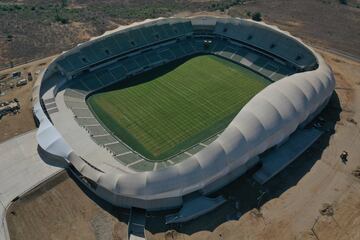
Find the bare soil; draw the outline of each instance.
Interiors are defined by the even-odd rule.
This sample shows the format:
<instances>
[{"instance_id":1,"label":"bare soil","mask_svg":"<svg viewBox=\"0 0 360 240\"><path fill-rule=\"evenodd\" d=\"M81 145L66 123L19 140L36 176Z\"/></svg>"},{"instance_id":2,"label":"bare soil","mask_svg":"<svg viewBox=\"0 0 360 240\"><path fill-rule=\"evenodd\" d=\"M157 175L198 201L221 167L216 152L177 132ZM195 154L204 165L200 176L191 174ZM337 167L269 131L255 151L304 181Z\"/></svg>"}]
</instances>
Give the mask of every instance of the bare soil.
<instances>
[{"instance_id":1,"label":"bare soil","mask_svg":"<svg viewBox=\"0 0 360 240\"><path fill-rule=\"evenodd\" d=\"M212 213L185 224L171 228L161 230L157 224L149 224L147 235L148 239L269 239L360 239L360 180L351 173L360 165L359 151L360 143L359 126L348 119L354 119L355 123L359 121L360 91L359 83L360 75L360 64L356 63L335 55L320 51L326 60L332 67L337 78L336 94L322 114L329 124L335 126L335 134L326 134L314 145L298 159L281 173L264 186L258 186L252 182L251 175L244 176L220 192L230 199L226 204ZM339 156L343 149L350 153L349 161L345 164L341 162ZM321 214L324 204L331 206L333 214ZM259 197L263 192L267 192L259 206Z\"/></svg>"},{"instance_id":2,"label":"bare soil","mask_svg":"<svg viewBox=\"0 0 360 240\"><path fill-rule=\"evenodd\" d=\"M334 128L336 132L326 134L292 164L264 186L260 186L253 182L250 173L242 177L219 192L228 199L227 203L211 213L198 219L182 225L174 226L165 226L163 216L153 213L148 215L146 238L151 239L309 239L360 239L360 179L352 174L360 165L360 89L360 63L345 58L323 50L325 48L344 51L360 56L359 9L353 6L342 6L336 0L313 1L280 0L266 1L260 0L231 8L227 13L233 16L246 16L248 12L260 11L267 23L275 24L319 48L317 49L333 69L337 81L335 93L322 115L327 121L328 128ZM50 180L13 204L7 213L7 218L11 239L126 239L127 225L127 210L112 208L102 203L93 196L84 193L75 182L64 173L61 177ZM52 43L37 52L37 56L45 56L52 52L56 52L55 39L46 39ZM34 55L27 53L23 56L12 48L5 47L9 53L1 56L6 60L20 56L25 59ZM18 123L5 125L0 121L1 134L10 126L23 125L33 127L29 122L22 123L20 119ZM344 149L349 153L349 161L345 164L340 161L339 155ZM30 96L30 87L15 95L22 101L19 95ZM332 214L322 214L325 205L332 208ZM180 11L180 15L193 15L193 10ZM14 130L6 135L12 135L19 130ZM18 115L5 118L14 120ZM76 38L69 41L74 45ZM29 119L30 114L23 118Z\"/></svg>"},{"instance_id":3,"label":"bare soil","mask_svg":"<svg viewBox=\"0 0 360 240\"><path fill-rule=\"evenodd\" d=\"M97 239L104 240L112 239L117 240L123 240L127 239L127 225L123 222L127 222L127 211L123 211L115 209L111 209L112 215L102 208L84 193L68 175L65 171L56 176L50 181L41 185L12 204L7 213L7 222L10 235L12 240L21 239L30 239L35 240L50 239L93 240Z\"/></svg>"},{"instance_id":4,"label":"bare soil","mask_svg":"<svg viewBox=\"0 0 360 240\"><path fill-rule=\"evenodd\" d=\"M33 79L32 81L28 81L27 85L10 89L5 90L5 95L0 97L0 101L8 101L17 98L19 101L21 109L19 113L15 115L8 114L0 119L0 142L4 141L17 135L24 133L33 129L36 127L32 111L32 88L36 80L37 75L34 73L45 68L51 57L45 59L27 64L14 68L5 70L0 72L0 76L10 75L13 72L18 71L22 72L22 77L18 79L27 78L28 71L32 73ZM4 82L6 80L4 79L0 81L0 82Z\"/></svg>"},{"instance_id":5,"label":"bare soil","mask_svg":"<svg viewBox=\"0 0 360 240\"><path fill-rule=\"evenodd\" d=\"M325 118L329 127L335 129L335 133L326 134L298 159L272 180L263 186L256 184L252 179L250 173L240 178L219 192L228 199L227 203L213 212L182 225L168 226L164 225L164 213L149 213L147 218L146 235L147 239L285 239L359 239L360 233L360 179L352 174L360 165L360 134L358 122L360 121L360 64L336 55L318 50L333 69L337 79L336 92L327 107L321 115ZM61 177L46 182L40 187L16 201L7 212L7 218L11 239L42 239L45 235L49 239L126 239L128 210L113 208L90 194L84 188L80 188L65 172ZM349 160L345 165L339 157L342 150L349 151ZM331 214L324 214L324 205L331 209Z\"/></svg>"},{"instance_id":6,"label":"bare soil","mask_svg":"<svg viewBox=\"0 0 360 240\"><path fill-rule=\"evenodd\" d=\"M276 24L285 30L292 32L295 36L306 37L307 41L318 46L334 48L360 56L360 27L360 4L359 0L350 0L348 5L340 4L338 0L323 0L319 1L307 0L249 0L239 1L238 5L226 8L233 0L146 0L108 0L104 1L94 0L89 1L81 0L62 1L58 0L8 0L0 4L0 65L1 70L11 63L18 64L34 59L44 58L50 55L58 54L75 46L79 43L86 41L92 36L99 35L118 26L145 19L186 13L190 15L199 12L207 14L228 14L235 17L248 17L255 12L260 12L265 22ZM12 5L11 11L1 5ZM67 2L66 6L62 6L62 2ZM62 18L67 23L61 23Z\"/></svg>"},{"instance_id":7,"label":"bare soil","mask_svg":"<svg viewBox=\"0 0 360 240\"><path fill-rule=\"evenodd\" d=\"M340 50L355 55L360 56L360 8L355 7L358 3L353 2L352 5L347 5L339 4L339 0L325 0L321 1L307 0L277 0L273 1L261 0L250 1L243 5L234 7L229 10L229 15L237 17L242 16L246 17L248 13L261 12L264 22L276 25L283 30L291 32L295 36L299 37L308 43L313 46L318 46L324 48L330 48Z\"/></svg>"}]
</instances>

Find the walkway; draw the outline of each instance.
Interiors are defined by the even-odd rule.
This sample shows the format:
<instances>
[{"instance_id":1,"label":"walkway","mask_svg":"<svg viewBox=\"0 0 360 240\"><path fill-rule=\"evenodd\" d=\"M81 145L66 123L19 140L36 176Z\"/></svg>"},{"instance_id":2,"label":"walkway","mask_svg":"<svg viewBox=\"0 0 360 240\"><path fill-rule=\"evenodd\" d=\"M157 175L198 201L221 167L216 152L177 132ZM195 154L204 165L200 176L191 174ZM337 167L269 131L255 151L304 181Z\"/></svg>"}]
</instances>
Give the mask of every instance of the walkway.
<instances>
[{"instance_id":1,"label":"walkway","mask_svg":"<svg viewBox=\"0 0 360 240\"><path fill-rule=\"evenodd\" d=\"M6 226L6 209L10 204L13 199L19 196L63 169L60 168L52 167L41 160L37 152L36 129L27 133L20 135L0 144L0 240L7 240L9 238Z\"/></svg>"}]
</instances>

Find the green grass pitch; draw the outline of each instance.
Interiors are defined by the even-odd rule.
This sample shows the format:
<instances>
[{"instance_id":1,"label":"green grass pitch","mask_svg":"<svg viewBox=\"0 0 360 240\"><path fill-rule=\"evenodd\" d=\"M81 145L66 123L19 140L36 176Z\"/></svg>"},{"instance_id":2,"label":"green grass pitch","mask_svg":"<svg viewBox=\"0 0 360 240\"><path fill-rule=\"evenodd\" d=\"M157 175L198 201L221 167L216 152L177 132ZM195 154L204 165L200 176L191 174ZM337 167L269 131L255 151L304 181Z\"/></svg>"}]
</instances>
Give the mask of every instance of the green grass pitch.
<instances>
[{"instance_id":1,"label":"green grass pitch","mask_svg":"<svg viewBox=\"0 0 360 240\"><path fill-rule=\"evenodd\" d=\"M202 55L177 61L146 72L117 85L90 96L87 101L90 107L99 120L117 137L136 151L151 160L160 160L165 159L194 145L224 129L247 102L257 93L268 85L271 81L239 65L212 55Z\"/></svg>"}]
</instances>

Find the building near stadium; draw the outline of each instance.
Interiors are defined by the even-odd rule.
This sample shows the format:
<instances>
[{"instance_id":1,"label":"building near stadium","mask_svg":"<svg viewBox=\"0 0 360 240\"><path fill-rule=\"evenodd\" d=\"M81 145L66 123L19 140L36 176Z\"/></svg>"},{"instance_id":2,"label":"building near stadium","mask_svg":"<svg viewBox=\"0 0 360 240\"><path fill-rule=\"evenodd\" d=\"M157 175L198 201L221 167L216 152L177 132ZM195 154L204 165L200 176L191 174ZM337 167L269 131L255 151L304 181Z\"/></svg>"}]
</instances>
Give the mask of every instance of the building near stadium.
<instances>
[{"instance_id":1,"label":"building near stadium","mask_svg":"<svg viewBox=\"0 0 360 240\"><path fill-rule=\"evenodd\" d=\"M105 33L62 54L53 61L42 74L33 91L34 113L39 122L37 139L42 156L57 161L66 161L74 174L97 195L116 206L160 210L181 207L184 203L184 197L191 195L206 196L234 180L256 165L261 163L260 155L285 144L323 109L333 92L335 83L332 71L320 56L299 40L273 26L243 19L208 17L188 18L161 18L137 23Z\"/></svg>"}]
</instances>

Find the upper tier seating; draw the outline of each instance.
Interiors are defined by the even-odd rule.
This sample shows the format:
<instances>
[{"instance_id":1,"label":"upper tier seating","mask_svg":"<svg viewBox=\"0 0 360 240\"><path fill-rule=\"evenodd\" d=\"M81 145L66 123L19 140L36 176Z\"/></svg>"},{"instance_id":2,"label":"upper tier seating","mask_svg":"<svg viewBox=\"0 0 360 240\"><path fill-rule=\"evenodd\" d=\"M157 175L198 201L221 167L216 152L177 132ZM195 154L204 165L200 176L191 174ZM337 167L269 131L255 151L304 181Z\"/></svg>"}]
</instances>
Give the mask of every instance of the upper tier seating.
<instances>
[{"instance_id":1,"label":"upper tier seating","mask_svg":"<svg viewBox=\"0 0 360 240\"><path fill-rule=\"evenodd\" d=\"M89 66L123 54L149 46L155 45L160 42L170 40L193 33L194 30L204 29L208 31L212 30L214 34L227 37L242 44L245 44L254 48L283 59L295 65L300 69L310 66L316 66L316 59L310 51L306 49L298 42L285 35L281 35L277 32L263 26L252 23L247 21L221 20L216 21L216 24L210 26L202 25L192 25L191 21L185 20L178 22L175 20L159 20L136 27L130 29L126 29L100 38L85 44L79 47L76 52L71 52L67 53L57 61L59 68L70 74L74 73ZM158 57L172 61L174 57L181 57L193 52L202 50L201 45L185 42L181 42L180 49L170 49L174 56L170 56L169 53L158 52ZM157 60L153 59L148 63L149 57L145 57L143 61L137 61L140 66L145 66ZM214 45L212 50L216 52L224 49L224 43L221 42ZM226 51L222 53L226 55Z\"/></svg>"},{"instance_id":2,"label":"upper tier seating","mask_svg":"<svg viewBox=\"0 0 360 240\"><path fill-rule=\"evenodd\" d=\"M116 80L110 72L106 69L104 70L98 71L96 74L97 78L102 82L104 86L107 85L108 85L116 81Z\"/></svg>"},{"instance_id":3,"label":"upper tier seating","mask_svg":"<svg viewBox=\"0 0 360 240\"><path fill-rule=\"evenodd\" d=\"M237 40L275 55L301 67L310 66L316 64L316 60L309 50L305 50L303 46L299 43L292 39L284 35L280 36L278 32L272 31L267 28L260 26L254 27L251 23L243 21L239 22L224 22L218 21L215 27L215 33L221 35L228 37L232 39Z\"/></svg>"},{"instance_id":4,"label":"upper tier seating","mask_svg":"<svg viewBox=\"0 0 360 240\"><path fill-rule=\"evenodd\" d=\"M174 21L170 22L171 21L165 22L163 21L159 23L158 22L146 24L140 27L136 27L129 30L125 30L105 36L80 46L79 51L65 54L63 58L57 61L60 68L69 73L74 72L88 66L125 53L129 51L159 42L171 39L188 34L192 32L192 26L190 21L178 22Z\"/></svg>"}]
</instances>

